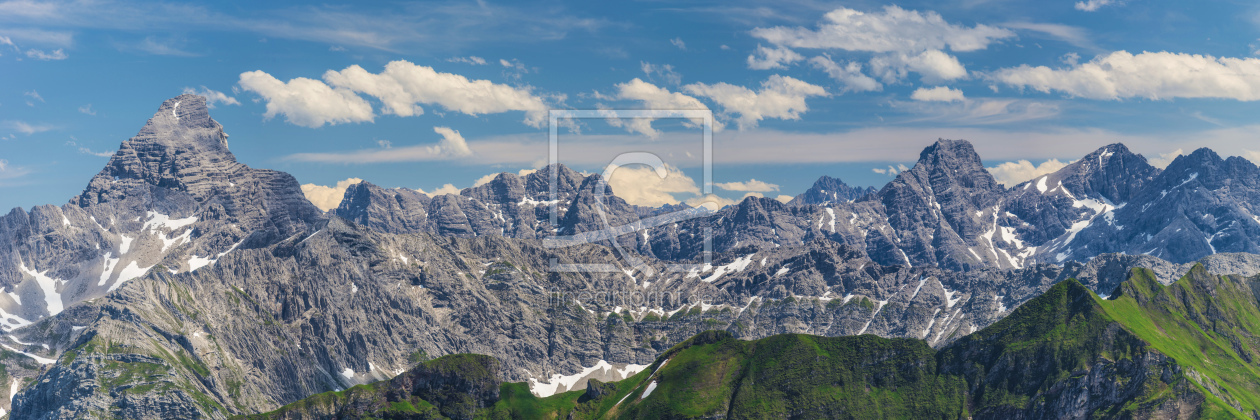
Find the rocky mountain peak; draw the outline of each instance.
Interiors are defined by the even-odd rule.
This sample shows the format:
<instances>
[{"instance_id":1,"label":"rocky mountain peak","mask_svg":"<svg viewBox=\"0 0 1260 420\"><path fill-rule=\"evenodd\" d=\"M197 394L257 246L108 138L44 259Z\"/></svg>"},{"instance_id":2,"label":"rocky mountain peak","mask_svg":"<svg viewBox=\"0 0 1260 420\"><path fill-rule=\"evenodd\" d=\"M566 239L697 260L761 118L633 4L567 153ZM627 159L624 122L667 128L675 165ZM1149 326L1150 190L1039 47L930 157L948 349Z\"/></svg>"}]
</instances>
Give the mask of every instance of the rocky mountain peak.
<instances>
[{"instance_id":1,"label":"rocky mountain peak","mask_svg":"<svg viewBox=\"0 0 1260 420\"><path fill-rule=\"evenodd\" d=\"M819 204L838 203L855 201L877 191L872 187L863 188L851 187L838 178L823 175L817 180L810 189L793 199L789 204Z\"/></svg>"},{"instance_id":2,"label":"rocky mountain peak","mask_svg":"<svg viewBox=\"0 0 1260 420\"><path fill-rule=\"evenodd\" d=\"M577 192L585 177L580 173L569 168L563 164L555 163L546 166L530 174L525 177L525 189L527 194L537 195L531 198L538 200L550 200L550 188L553 172L555 173L557 185L556 192L556 199L563 201L569 200Z\"/></svg>"},{"instance_id":3,"label":"rocky mountain peak","mask_svg":"<svg viewBox=\"0 0 1260 420\"><path fill-rule=\"evenodd\" d=\"M1003 190L984 167L980 157L969 142L962 140L949 140L941 139L921 152L919 161L910 170L900 173L873 198L881 201L890 209L906 208L908 198L913 197L917 206L929 205L934 207L940 205L949 207L953 204L967 203L968 211L992 205Z\"/></svg>"},{"instance_id":4,"label":"rocky mountain peak","mask_svg":"<svg viewBox=\"0 0 1260 420\"><path fill-rule=\"evenodd\" d=\"M1130 201L1136 193L1160 171L1148 163L1144 156L1131 152L1124 144L1114 143L1103 147L1072 163L1048 177L1046 184L1056 186L1060 183L1073 194L1089 197L1100 197L1115 203L1124 203Z\"/></svg>"},{"instance_id":5,"label":"rocky mountain peak","mask_svg":"<svg viewBox=\"0 0 1260 420\"><path fill-rule=\"evenodd\" d=\"M205 97L189 94L181 94L164 102L132 141L148 141L164 143L169 146L188 146L196 148L198 152L214 152L225 153L234 159L228 151L227 135L223 133L221 125L210 117ZM200 130L209 130L201 134Z\"/></svg>"},{"instance_id":6,"label":"rocky mountain peak","mask_svg":"<svg viewBox=\"0 0 1260 420\"><path fill-rule=\"evenodd\" d=\"M976 165L982 165L980 157L968 140L954 140L941 138L920 152L919 161L920 164L931 163L947 163L957 162L960 164L974 163Z\"/></svg>"},{"instance_id":7,"label":"rocky mountain peak","mask_svg":"<svg viewBox=\"0 0 1260 420\"><path fill-rule=\"evenodd\" d=\"M228 149L227 136L219 123L210 118L204 97L186 94L165 101L134 137L124 141L105 167L93 179L79 198L79 205L85 206L104 202L121 200L129 195L142 193L152 186L190 193L195 197L204 198L213 189L225 183L232 184L231 178L245 167L237 162L234 156Z\"/></svg>"}]
</instances>

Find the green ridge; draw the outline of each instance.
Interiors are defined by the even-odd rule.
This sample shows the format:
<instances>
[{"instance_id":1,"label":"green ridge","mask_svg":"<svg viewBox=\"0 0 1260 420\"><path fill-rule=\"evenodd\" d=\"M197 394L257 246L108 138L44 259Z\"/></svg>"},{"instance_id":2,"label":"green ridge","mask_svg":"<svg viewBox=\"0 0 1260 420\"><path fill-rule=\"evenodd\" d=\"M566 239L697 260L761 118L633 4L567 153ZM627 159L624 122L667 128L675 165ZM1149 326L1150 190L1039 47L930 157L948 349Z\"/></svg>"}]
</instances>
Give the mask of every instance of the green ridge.
<instances>
[{"instance_id":1,"label":"green ridge","mask_svg":"<svg viewBox=\"0 0 1260 420\"><path fill-rule=\"evenodd\" d=\"M1256 418L1260 400L1260 280L1213 276L1199 265L1171 286L1161 286L1149 270L1135 269L1110 300L1103 300L1073 279L1064 281L1013 311L1009 316L936 352L920 340L882 338L870 335L831 338L789 333L753 341L738 340L726 331L706 331L666 351L649 368L625 380L608 384L592 381L591 392L573 391L542 398L533 396L525 383L498 383L492 404L476 405L476 398L440 393L397 393L399 379L317 395L255 418L383 418L590 419L617 418L897 418L901 419L1034 418ZM458 355L422 363L401 377L417 378L417 371L446 378L468 375L483 390L491 389L498 362L486 356Z\"/></svg>"}]
</instances>

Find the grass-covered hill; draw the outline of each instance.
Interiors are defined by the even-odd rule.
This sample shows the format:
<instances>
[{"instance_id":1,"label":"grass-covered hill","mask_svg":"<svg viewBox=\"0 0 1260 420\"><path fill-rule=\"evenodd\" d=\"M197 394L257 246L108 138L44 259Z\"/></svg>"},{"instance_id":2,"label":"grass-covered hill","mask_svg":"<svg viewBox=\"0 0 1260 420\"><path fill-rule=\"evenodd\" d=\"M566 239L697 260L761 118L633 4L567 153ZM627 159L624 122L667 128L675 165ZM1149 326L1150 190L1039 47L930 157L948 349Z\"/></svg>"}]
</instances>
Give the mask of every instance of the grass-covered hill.
<instances>
[{"instance_id":1,"label":"grass-covered hill","mask_svg":"<svg viewBox=\"0 0 1260 420\"><path fill-rule=\"evenodd\" d=\"M662 354L650 368L628 379L613 383L590 382L587 389L536 399L524 384L495 382L496 360L485 356L453 355L427 362L392 380L318 395L251 418L300 419L554 418L559 419L639 418L898 418L925 419L1260 418L1260 280L1214 275L1197 266L1171 286L1162 286L1149 271L1138 269L1105 301L1072 279L1061 283L1015 310L1010 316L937 352L918 339L885 339L870 335L831 338L791 334L750 341L737 340L723 330L702 333Z\"/></svg>"}]
</instances>

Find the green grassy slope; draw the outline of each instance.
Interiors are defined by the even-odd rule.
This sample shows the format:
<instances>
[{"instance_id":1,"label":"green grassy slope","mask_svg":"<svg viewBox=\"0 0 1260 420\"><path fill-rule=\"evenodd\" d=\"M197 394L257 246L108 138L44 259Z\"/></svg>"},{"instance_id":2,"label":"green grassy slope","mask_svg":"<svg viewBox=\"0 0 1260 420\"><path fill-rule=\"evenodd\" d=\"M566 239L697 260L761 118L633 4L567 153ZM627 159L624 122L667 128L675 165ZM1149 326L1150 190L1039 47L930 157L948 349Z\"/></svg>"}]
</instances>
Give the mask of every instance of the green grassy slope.
<instances>
[{"instance_id":1,"label":"green grassy slope","mask_svg":"<svg viewBox=\"0 0 1260 420\"><path fill-rule=\"evenodd\" d=\"M440 414L492 419L715 418L966 419L1047 418L1254 418L1260 403L1260 281L1211 275L1198 266L1182 279L1165 288L1147 271L1136 269L1111 300L1103 300L1074 280L1065 281L1016 309L1010 316L937 352L919 340L881 338L873 336L829 337L789 334L752 341L737 340L724 330L701 333L664 353L646 370L621 382L592 384L590 392L574 391L543 398L532 396L524 383L500 384L493 404L471 410L467 398L459 411L448 408L455 395L430 405L418 392L404 395L377 384L315 396L258 418L431 418ZM334 406L337 410L311 408Z\"/></svg>"},{"instance_id":2,"label":"green grassy slope","mask_svg":"<svg viewBox=\"0 0 1260 420\"><path fill-rule=\"evenodd\" d=\"M1210 275L1203 267L1196 265L1186 276L1166 287L1157 282L1149 270L1135 269L1128 281L1121 285L1113 299L1101 302L1108 314L1158 351L1171 357L1187 368L1196 386L1208 394L1209 405L1207 415L1220 418L1255 417L1260 408L1260 336L1260 310L1257 306L1257 280Z\"/></svg>"}]
</instances>

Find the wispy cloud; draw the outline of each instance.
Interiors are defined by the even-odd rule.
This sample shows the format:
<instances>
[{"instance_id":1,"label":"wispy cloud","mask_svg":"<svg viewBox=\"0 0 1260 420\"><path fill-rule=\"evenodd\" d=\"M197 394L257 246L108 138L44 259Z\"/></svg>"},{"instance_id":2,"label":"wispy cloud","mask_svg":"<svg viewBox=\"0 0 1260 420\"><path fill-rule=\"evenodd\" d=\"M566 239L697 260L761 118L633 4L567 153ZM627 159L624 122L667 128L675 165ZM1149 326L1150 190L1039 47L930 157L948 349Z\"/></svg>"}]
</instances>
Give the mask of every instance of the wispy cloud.
<instances>
[{"instance_id":1,"label":"wispy cloud","mask_svg":"<svg viewBox=\"0 0 1260 420\"><path fill-rule=\"evenodd\" d=\"M845 131L808 133L763 129L714 133L714 144L721 148L714 152L722 164L788 164L876 162L900 162L916 158L918 151L940 138L969 140L986 161L1036 161L1077 158L1093 151L1102 145L1119 142L1149 157L1180 148L1190 149L1209 147L1224 155L1242 155L1245 146L1252 145L1260 125L1197 131L1164 132L1152 134L1131 134L1104 129L1041 125L1037 127L946 126L932 124L924 126L874 127ZM695 141L698 135L695 131L666 131L655 140L639 135L565 134L563 159L566 164L603 167L610 158L628 150L651 151L681 168L702 165ZM545 136L540 139L536 133L479 138L469 143L478 163L486 165L527 166L547 161L548 145Z\"/></svg>"},{"instance_id":2,"label":"wispy cloud","mask_svg":"<svg viewBox=\"0 0 1260 420\"><path fill-rule=\"evenodd\" d=\"M27 168L10 165L9 161L0 158L0 187L16 185L22 183L21 181L16 183L11 181L19 179L27 175L32 172Z\"/></svg>"},{"instance_id":3,"label":"wispy cloud","mask_svg":"<svg viewBox=\"0 0 1260 420\"><path fill-rule=\"evenodd\" d=\"M1006 22L1001 26L1035 33L1053 39L1059 40L1080 48L1095 52L1101 51L1090 36L1087 30L1083 28L1061 24L1026 22Z\"/></svg>"},{"instance_id":4,"label":"wispy cloud","mask_svg":"<svg viewBox=\"0 0 1260 420\"><path fill-rule=\"evenodd\" d=\"M53 61L66 59L70 56L65 53L63 49L57 49L50 52L46 52L38 49L30 49L26 51L27 57L44 61Z\"/></svg>"},{"instance_id":5,"label":"wispy cloud","mask_svg":"<svg viewBox=\"0 0 1260 420\"><path fill-rule=\"evenodd\" d=\"M1121 1L1113 0L1090 0L1086 1L1079 1L1075 3L1075 10L1090 12L1096 11L1102 7L1110 5L1117 5L1122 3Z\"/></svg>"},{"instance_id":6,"label":"wispy cloud","mask_svg":"<svg viewBox=\"0 0 1260 420\"><path fill-rule=\"evenodd\" d=\"M488 63L484 58L476 56L469 56L465 57L455 57L449 58L445 61L463 63L474 65L485 65Z\"/></svg>"},{"instance_id":7,"label":"wispy cloud","mask_svg":"<svg viewBox=\"0 0 1260 420\"><path fill-rule=\"evenodd\" d=\"M183 40L175 39L161 39L151 36L134 43L119 43L115 45L119 50L126 51L133 51L153 55L185 57L194 57L202 54L187 51L184 46L187 42Z\"/></svg>"},{"instance_id":8,"label":"wispy cloud","mask_svg":"<svg viewBox=\"0 0 1260 420\"><path fill-rule=\"evenodd\" d=\"M460 132L447 127L434 127L434 132L442 136L441 140L435 144L394 147L389 143L378 143L383 147L376 149L323 153L300 153L289 155L285 159L295 161L352 164L363 164L393 162L409 162L465 159L475 154Z\"/></svg>"},{"instance_id":9,"label":"wispy cloud","mask_svg":"<svg viewBox=\"0 0 1260 420\"><path fill-rule=\"evenodd\" d=\"M216 104L235 105L240 105L239 101L235 98L227 95L221 92L210 89L205 86L201 86L200 90L189 87L185 87L182 92L185 94L191 94L201 96L206 98L208 108L215 109Z\"/></svg>"},{"instance_id":10,"label":"wispy cloud","mask_svg":"<svg viewBox=\"0 0 1260 420\"><path fill-rule=\"evenodd\" d=\"M113 156L114 152L104 151L106 152L97 152L93 151L86 147L79 145L76 141L72 140L66 142L66 145L77 148L78 152L82 154L92 155L99 157L109 157Z\"/></svg>"},{"instance_id":11,"label":"wispy cloud","mask_svg":"<svg viewBox=\"0 0 1260 420\"><path fill-rule=\"evenodd\" d=\"M28 25L37 24L53 28L91 28L130 32L164 30L189 30L243 32L254 33L269 37L359 46L394 51L413 47L457 49L470 44L506 40L530 42L562 39L575 31L590 32L617 25L603 18L583 17L562 8L543 8L475 2L450 2L394 5L371 11L342 6L296 6L257 11L248 16L234 14L195 4L159 3L122 0L100 1L55 0L51 1L12 0L0 2L0 23Z\"/></svg>"},{"instance_id":12,"label":"wispy cloud","mask_svg":"<svg viewBox=\"0 0 1260 420\"><path fill-rule=\"evenodd\" d=\"M746 182L738 182L718 183L712 184L715 186L724 190L744 192L763 192L780 191L780 185L765 182L754 179L751 179Z\"/></svg>"},{"instance_id":13,"label":"wispy cloud","mask_svg":"<svg viewBox=\"0 0 1260 420\"><path fill-rule=\"evenodd\" d=\"M896 109L905 111L916 116L901 122L908 124L927 124L957 126L1000 126L1054 118L1061 114L1061 101L1048 101L1007 98L984 98L972 99L963 97L959 91L957 97L950 97L951 93L936 91L941 96L921 92L922 88L915 93L920 93L919 98L912 97L913 101L892 101L888 104ZM924 101L931 97L939 100Z\"/></svg>"},{"instance_id":14,"label":"wispy cloud","mask_svg":"<svg viewBox=\"0 0 1260 420\"><path fill-rule=\"evenodd\" d=\"M47 124L33 124L22 121L5 121L4 125L9 128L23 134L30 135L43 132L46 132L57 128L56 126Z\"/></svg>"}]
</instances>

